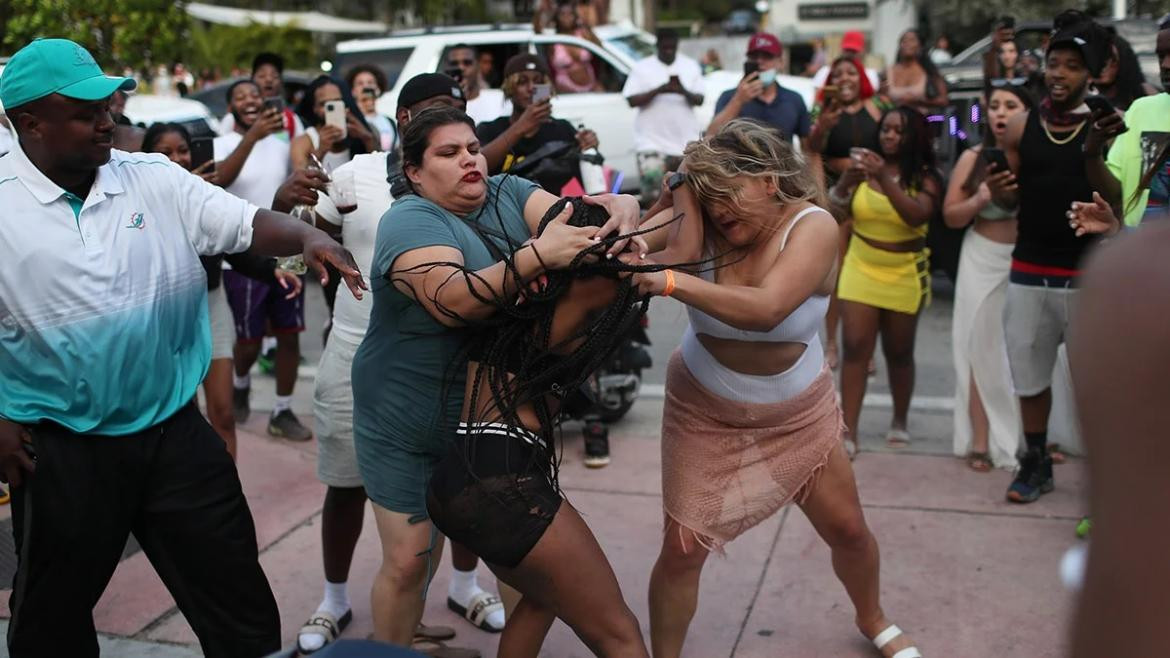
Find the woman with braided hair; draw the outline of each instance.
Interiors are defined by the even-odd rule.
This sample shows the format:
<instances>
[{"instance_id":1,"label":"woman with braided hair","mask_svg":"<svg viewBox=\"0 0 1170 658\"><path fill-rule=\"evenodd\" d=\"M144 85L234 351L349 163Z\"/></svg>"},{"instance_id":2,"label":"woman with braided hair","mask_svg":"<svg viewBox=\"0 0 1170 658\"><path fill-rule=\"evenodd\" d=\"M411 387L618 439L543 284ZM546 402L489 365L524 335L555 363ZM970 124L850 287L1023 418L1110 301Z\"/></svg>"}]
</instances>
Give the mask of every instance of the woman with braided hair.
<instances>
[{"instance_id":1,"label":"woman with braided hair","mask_svg":"<svg viewBox=\"0 0 1170 658\"><path fill-rule=\"evenodd\" d=\"M436 561L429 559L440 540L428 512L428 485L437 466L469 436L489 439L458 466L487 483L481 464L508 467L518 486L485 491L472 502L484 505L473 520L488 524L486 533L462 532L447 518L463 510L458 504L430 508L444 513L441 527L481 556L526 598L510 617L501 644L501 655L535 655L555 613L571 625L597 654L617 656L646 656L636 619L624 603L615 578L595 539L573 509L548 496L549 489L534 486L533 478L547 471L533 470L547 454L536 439L546 440L549 423L528 414L543 407L531 401L533 388L509 386L505 367L519 374L517 382L541 371L526 354L500 352L509 328L541 325L509 321L552 293L565 294L558 271L579 264L587 249L595 260L608 261L628 245L645 254L645 240L620 237L635 230L639 208L633 197L605 195L589 201L607 212L610 219L590 225L570 225L570 207L548 216L556 198L529 181L507 176L489 177L472 122L462 111L436 107L416 115L402 134L403 170L414 193L397 201L380 224L370 276L374 300L369 331L355 356L353 369L355 444L365 487L373 504L383 548L383 564L374 582L375 639L407 645L421 616L424 589ZM509 495L537 502L522 532L496 526L500 499L510 503ZM499 400L504 413L492 415L476 401L462 413L468 381L474 392L489 384L484 400ZM475 541L480 535L517 541L500 554ZM543 335L547 347L573 334L546 323ZM470 348L490 367L466 380ZM444 490L433 489L430 496L443 502ZM527 301L517 304L520 290L529 290ZM516 367L498 359L520 357ZM529 289L544 276L549 284ZM584 281L569 291L589 290ZM557 597L540 596L551 586ZM496 508L488 508L489 495L495 496ZM578 378L561 373L567 385ZM459 470L446 470L447 483Z\"/></svg>"},{"instance_id":2,"label":"woman with braided hair","mask_svg":"<svg viewBox=\"0 0 1170 658\"><path fill-rule=\"evenodd\" d=\"M864 519L851 466L842 443L842 414L818 336L837 274L838 233L835 218L814 203L818 189L803 162L775 129L741 118L686 148L681 173L671 176L658 206L667 208L644 222L646 228L682 215L669 243L663 230L646 233L655 262L694 261L712 257L714 267L698 272L638 272L631 276L642 293L674 297L687 305L690 324L668 367L662 437L665 538L650 580L651 645L656 658L678 657L697 604L700 573L709 554L795 501L830 548L833 567L855 606L857 627L886 658L919 658L921 654L884 613L879 602L879 548Z\"/></svg>"}]
</instances>

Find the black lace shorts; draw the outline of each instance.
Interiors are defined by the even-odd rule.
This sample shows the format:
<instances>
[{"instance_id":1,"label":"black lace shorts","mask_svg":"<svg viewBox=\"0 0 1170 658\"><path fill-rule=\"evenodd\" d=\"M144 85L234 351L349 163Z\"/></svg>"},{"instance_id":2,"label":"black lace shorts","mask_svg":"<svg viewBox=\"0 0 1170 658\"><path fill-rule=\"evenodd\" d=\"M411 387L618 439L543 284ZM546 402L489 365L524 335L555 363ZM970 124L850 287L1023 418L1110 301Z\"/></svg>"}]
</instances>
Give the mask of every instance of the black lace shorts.
<instances>
[{"instance_id":1,"label":"black lace shorts","mask_svg":"<svg viewBox=\"0 0 1170 658\"><path fill-rule=\"evenodd\" d=\"M484 423L471 426L461 423L450 450L434 471L427 490L427 512L438 530L451 540L466 546L473 553L490 564L513 568L519 565L540 539L558 511L563 499L552 484L547 457L539 437L523 429L497 423Z\"/></svg>"}]
</instances>

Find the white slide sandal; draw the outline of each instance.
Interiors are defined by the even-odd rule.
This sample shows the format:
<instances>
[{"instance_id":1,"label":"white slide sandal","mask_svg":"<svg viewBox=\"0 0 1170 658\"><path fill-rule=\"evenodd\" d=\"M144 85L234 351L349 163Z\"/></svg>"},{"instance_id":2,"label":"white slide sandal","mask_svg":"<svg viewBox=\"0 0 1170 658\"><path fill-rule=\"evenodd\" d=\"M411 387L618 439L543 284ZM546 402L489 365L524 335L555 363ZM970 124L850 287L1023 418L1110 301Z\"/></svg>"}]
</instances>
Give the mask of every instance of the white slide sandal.
<instances>
[{"instance_id":1,"label":"white slide sandal","mask_svg":"<svg viewBox=\"0 0 1170 658\"><path fill-rule=\"evenodd\" d=\"M880 651L892 641L904 633L897 625L891 625L874 637L872 641L875 647ZM917 648L912 646L899 651L891 658L923 658L921 653Z\"/></svg>"}]
</instances>

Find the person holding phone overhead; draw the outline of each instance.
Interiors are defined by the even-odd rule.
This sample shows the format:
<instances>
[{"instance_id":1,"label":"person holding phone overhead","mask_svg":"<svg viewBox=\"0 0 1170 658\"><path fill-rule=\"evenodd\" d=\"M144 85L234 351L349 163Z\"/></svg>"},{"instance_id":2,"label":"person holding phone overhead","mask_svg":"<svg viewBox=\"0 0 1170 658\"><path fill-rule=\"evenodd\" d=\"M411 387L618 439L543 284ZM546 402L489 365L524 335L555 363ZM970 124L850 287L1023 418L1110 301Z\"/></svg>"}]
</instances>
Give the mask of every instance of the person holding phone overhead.
<instances>
[{"instance_id":1,"label":"person holding phone overhead","mask_svg":"<svg viewBox=\"0 0 1170 658\"><path fill-rule=\"evenodd\" d=\"M398 132L393 120L377 111L377 100L388 87L388 83L384 73L378 66L371 64L359 64L350 69L346 74L346 81L366 123L372 130L377 132L381 151L387 151L397 146Z\"/></svg>"},{"instance_id":2,"label":"person holding phone overhead","mask_svg":"<svg viewBox=\"0 0 1170 658\"><path fill-rule=\"evenodd\" d=\"M802 97L794 91L782 87L776 80L783 67L782 45L778 38L768 33L757 33L749 39L747 50L747 60L744 65L745 76L736 88L724 92L717 101L715 114L706 131L707 136L715 135L723 125L735 118L751 118L759 120L778 129L786 141L791 143L794 137L804 138L808 136L811 124L808 110Z\"/></svg>"},{"instance_id":3,"label":"person holding phone overhead","mask_svg":"<svg viewBox=\"0 0 1170 658\"><path fill-rule=\"evenodd\" d=\"M329 172L349 161L355 155L379 150L380 143L376 133L370 129L346 85L328 75L320 75L310 83L296 109L306 128L304 134L294 140L290 149L293 168L298 170L309 166L315 157Z\"/></svg>"},{"instance_id":4,"label":"person holding phone overhead","mask_svg":"<svg viewBox=\"0 0 1170 658\"><path fill-rule=\"evenodd\" d=\"M995 80L984 117L984 141L961 155L951 175L943 206L945 225L958 230L974 224L966 233L961 248L953 310L952 341L956 378L954 421L954 453L965 458L969 467L979 472L1016 467L1020 421L1019 404L1013 394L1002 319L1016 234L1016 214L995 204L987 179L990 171L1009 171L1004 151L997 147L1013 117L1032 109L1035 102L1022 83Z\"/></svg>"},{"instance_id":5,"label":"person holding phone overhead","mask_svg":"<svg viewBox=\"0 0 1170 658\"><path fill-rule=\"evenodd\" d=\"M553 92L549 70L542 57L524 52L509 59L504 70L503 91L513 104L512 114L478 125L476 130L490 175L507 172L528 158L541 158L542 162L525 176L553 194L560 195L562 188L580 173L580 160L574 155L564 156L554 143L575 145L581 152L598 146L597 136L592 130L575 128L568 121L552 118L551 96Z\"/></svg>"}]
</instances>

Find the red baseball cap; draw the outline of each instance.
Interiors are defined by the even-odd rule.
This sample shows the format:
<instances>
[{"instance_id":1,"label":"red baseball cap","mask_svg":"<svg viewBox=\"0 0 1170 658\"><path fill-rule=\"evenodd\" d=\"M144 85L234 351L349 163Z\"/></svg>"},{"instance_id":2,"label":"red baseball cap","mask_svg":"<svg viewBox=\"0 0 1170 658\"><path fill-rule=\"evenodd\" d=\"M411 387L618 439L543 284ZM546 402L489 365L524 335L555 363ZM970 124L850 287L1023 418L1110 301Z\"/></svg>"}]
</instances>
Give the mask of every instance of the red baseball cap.
<instances>
[{"instance_id":1,"label":"red baseball cap","mask_svg":"<svg viewBox=\"0 0 1170 658\"><path fill-rule=\"evenodd\" d=\"M782 45L779 39L772 34L760 32L752 36L748 43L747 50L748 55L757 52L762 52L767 53L775 57L779 57L782 52Z\"/></svg>"},{"instance_id":2,"label":"red baseball cap","mask_svg":"<svg viewBox=\"0 0 1170 658\"><path fill-rule=\"evenodd\" d=\"M850 50L860 53L865 51L865 38L862 32L858 31L849 31L844 33L841 42L841 48L844 50Z\"/></svg>"}]
</instances>

